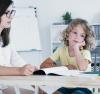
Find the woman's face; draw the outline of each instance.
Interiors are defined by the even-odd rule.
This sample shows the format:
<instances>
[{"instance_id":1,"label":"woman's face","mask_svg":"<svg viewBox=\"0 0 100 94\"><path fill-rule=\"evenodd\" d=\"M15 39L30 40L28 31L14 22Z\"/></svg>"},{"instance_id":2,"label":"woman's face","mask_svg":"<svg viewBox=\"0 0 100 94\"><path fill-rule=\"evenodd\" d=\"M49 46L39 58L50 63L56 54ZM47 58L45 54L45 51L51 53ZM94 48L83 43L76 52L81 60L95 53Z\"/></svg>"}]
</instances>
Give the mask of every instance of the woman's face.
<instances>
[{"instance_id":1,"label":"woman's face","mask_svg":"<svg viewBox=\"0 0 100 94\"><path fill-rule=\"evenodd\" d=\"M0 26L2 29L6 28L10 28L11 24L12 16L12 11L13 7L14 6L10 5L5 12L1 17L1 21Z\"/></svg>"}]
</instances>

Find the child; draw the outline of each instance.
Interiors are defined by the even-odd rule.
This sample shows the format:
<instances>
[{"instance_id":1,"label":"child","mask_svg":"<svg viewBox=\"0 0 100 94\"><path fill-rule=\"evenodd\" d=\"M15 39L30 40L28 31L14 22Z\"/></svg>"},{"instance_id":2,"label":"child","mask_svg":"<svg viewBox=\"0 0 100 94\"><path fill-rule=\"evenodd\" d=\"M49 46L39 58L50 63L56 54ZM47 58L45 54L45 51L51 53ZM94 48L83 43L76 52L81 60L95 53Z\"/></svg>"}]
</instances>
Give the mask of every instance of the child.
<instances>
[{"instance_id":1,"label":"child","mask_svg":"<svg viewBox=\"0 0 100 94\"><path fill-rule=\"evenodd\" d=\"M94 48L95 48L95 36L91 29L86 20L82 19L74 19L74 21L73 19L65 30L62 35L63 35L63 37L62 41L64 42L64 46L59 48L47 59L40 65L41 68L54 67L58 65L54 62L58 61L60 62L62 66L66 66L69 70L75 70L86 71L90 71L89 66L92 61L91 58L90 50ZM84 92L82 93L78 93L81 94L91 94L91 91L86 88L80 88L82 89L78 88L76 90L76 88L71 89L71 92L68 91L70 91L69 88L63 88L65 87L58 89L59 90L54 93L55 94L79 94L74 92L77 92L79 89L79 92ZM87 90L90 93L86 93ZM64 92L65 91L67 92Z\"/></svg>"}]
</instances>

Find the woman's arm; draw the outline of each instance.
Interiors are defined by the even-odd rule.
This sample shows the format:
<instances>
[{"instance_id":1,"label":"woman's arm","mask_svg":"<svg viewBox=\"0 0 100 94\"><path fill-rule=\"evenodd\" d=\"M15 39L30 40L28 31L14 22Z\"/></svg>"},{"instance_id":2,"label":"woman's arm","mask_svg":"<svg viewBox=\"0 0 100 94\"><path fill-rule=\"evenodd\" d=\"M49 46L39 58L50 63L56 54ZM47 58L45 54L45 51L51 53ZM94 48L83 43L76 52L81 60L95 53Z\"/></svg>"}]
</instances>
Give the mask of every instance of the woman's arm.
<instances>
[{"instance_id":1,"label":"woman's arm","mask_svg":"<svg viewBox=\"0 0 100 94\"><path fill-rule=\"evenodd\" d=\"M12 67L0 66L0 75L4 75L2 76L7 75L11 76L9 75L13 76L11 75L16 76L20 75L18 76L22 75L20 76L26 75L30 75L36 70L38 69L36 67L29 64L26 64L28 65L24 65L23 67Z\"/></svg>"},{"instance_id":2,"label":"woman's arm","mask_svg":"<svg viewBox=\"0 0 100 94\"><path fill-rule=\"evenodd\" d=\"M7 75L20 75L20 66L19 68L17 67L10 67L0 66L0 75L4 75L2 76Z\"/></svg>"},{"instance_id":3,"label":"woman's arm","mask_svg":"<svg viewBox=\"0 0 100 94\"><path fill-rule=\"evenodd\" d=\"M56 67L57 66L52 59L48 58L40 65L40 68L45 68Z\"/></svg>"}]
</instances>

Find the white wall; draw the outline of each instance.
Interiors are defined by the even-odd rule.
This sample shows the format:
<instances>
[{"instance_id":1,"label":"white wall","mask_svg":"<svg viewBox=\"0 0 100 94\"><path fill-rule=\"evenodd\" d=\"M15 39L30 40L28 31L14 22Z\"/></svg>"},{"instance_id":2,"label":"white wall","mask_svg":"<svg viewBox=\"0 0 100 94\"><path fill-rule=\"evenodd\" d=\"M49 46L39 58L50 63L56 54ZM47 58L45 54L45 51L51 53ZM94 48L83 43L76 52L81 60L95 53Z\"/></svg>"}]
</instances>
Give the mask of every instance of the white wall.
<instances>
[{"instance_id":1,"label":"white wall","mask_svg":"<svg viewBox=\"0 0 100 94\"><path fill-rule=\"evenodd\" d=\"M11 42L13 47L18 51L28 51L33 49L37 50L41 50L41 46L40 39L39 30L37 18L35 15L34 8L24 7L17 7L15 8L17 12L12 21L10 36Z\"/></svg>"},{"instance_id":2,"label":"white wall","mask_svg":"<svg viewBox=\"0 0 100 94\"><path fill-rule=\"evenodd\" d=\"M66 11L70 11L72 13L72 17L74 18L78 18L77 17L83 18L87 20L91 23L92 22L100 22L100 1L98 0L22 0L24 1L20 0L15 0L16 4L19 5L27 6L29 5L36 6L37 8L37 13L38 17L39 27L41 38L42 47L43 51L43 58L45 58L49 56L50 54L50 26L52 23L59 22L63 22L61 17Z\"/></svg>"},{"instance_id":3,"label":"white wall","mask_svg":"<svg viewBox=\"0 0 100 94\"><path fill-rule=\"evenodd\" d=\"M99 13L100 15L100 1L98 0L73 0L75 1L71 0L36 0L35 5L36 3L38 15L38 19L39 23L41 36L42 40L42 44L44 51L45 51L44 56L45 57L49 56L50 52L50 32L49 34L50 29L50 25L55 22L62 22L62 17L61 17L66 11L70 11L72 13L72 17L75 18L79 17L83 18L87 20L91 23L92 21L97 22L98 20L96 19L100 19L100 18L93 18ZM100 20L99 21L100 23Z\"/></svg>"},{"instance_id":4,"label":"white wall","mask_svg":"<svg viewBox=\"0 0 100 94\"><path fill-rule=\"evenodd\" d=\"M23 56L22 57L26 62L34 65L39 67L41 62L42 62L42 53L43 55L42 51L26 51L22 52L17 52L21 55L19 56Z\"/></svg>"}]
</instances>

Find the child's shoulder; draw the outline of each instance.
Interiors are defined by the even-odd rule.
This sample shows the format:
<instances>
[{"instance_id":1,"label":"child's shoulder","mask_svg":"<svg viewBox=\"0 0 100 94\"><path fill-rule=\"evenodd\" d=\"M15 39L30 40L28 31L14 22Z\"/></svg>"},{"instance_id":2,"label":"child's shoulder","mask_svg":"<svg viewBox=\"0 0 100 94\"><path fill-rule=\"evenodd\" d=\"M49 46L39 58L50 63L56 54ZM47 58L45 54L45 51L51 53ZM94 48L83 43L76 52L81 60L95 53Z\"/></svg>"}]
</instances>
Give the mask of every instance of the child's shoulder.
<instances>
[{"instance_id":1,"label":"child's shoulder","mask_svg":"<svg viewBox=\"0 0 100 94\"><path fill-rule=\"evenodd\" d=\"M62 47L58 47L57 50L61 51L65 51L69 48L66 46L60 46Z\"/></svg>"},{"instance_id":2,"label":"child's shoulder","mask_svg":"<svg viewBox=\"0 0 100 94\"><path fill-rule=\"evenodd\" d=\"M90 53L90 50L84 49L80 52L85 53Z\"/></svg>"}]
</instances>

